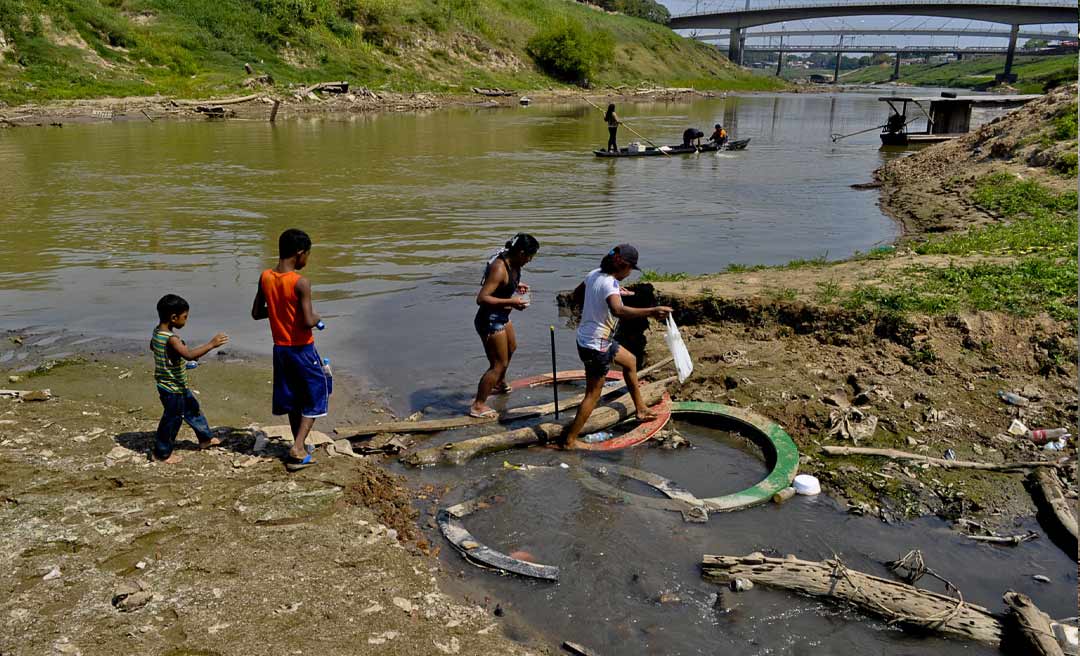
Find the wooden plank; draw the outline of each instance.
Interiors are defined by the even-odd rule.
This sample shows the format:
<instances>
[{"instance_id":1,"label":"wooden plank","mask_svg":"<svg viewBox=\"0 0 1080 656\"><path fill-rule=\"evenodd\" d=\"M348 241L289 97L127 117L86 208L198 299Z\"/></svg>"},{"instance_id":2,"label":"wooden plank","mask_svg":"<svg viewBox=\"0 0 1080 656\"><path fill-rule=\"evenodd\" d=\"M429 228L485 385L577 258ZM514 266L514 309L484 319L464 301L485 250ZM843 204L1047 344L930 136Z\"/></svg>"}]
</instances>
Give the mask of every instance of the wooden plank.
<instances>
[{"instance_id":1,"label":"wooden plank","mask_svg":"<svg viewBox=\"0 0 1080 656\"><path fill-rule=\"evenodd\" d=\"M829 560L820 562L799 560L793 557L773 558L757 553L741 556L705 555L701 564L704 578L725 584L736 578L746 578L755 583L786 589L811 596L827 598L852 605L865 612L905 626L910 626L998 646L1002 640L1003 625L989 610L983 607L897 581L885 579L849 569L837 561Z\"/></svg>"},{"instance_id":2,"label":"wooden plank","mask_svg":"<svg viewBox=\"0 0 1080 656\"><path fill-rule=\"evenodd\" d=\"M1042 518L1050 520L1048 528L1052 538L1059 540L1067 553L1076 561L1078 554L1078 525L1074 503L1065 498L1063 491L1054 473L1046 470L1038 470L1029 475L1029 484L1036 505L1042 512Z\"/></svg>"},{"instance_id":3,"label":"wooden plank","mask_svg":"<svg viewBox=\"0 0 1080 656\"><path fill-rule=\"evenodd\" d=\"M1007 471L1019 469L1042 467L1064 467L1064 462L1046 461L1024 461L1000 463L987 463L937 458L890 449L883 449L862 447L825 446L821 448L824 454L833 456L852 455L860 455L882 457L897 460L906 460L927 463L944 468L960 468L977 469L991 471Z\"/></svg>"},{"instance_id":4,"label":"wooden plank","mask_svg":"<svg viewBox=\"0 0 1080 656\"><path fill-rule=\"evenodd\" d=\"M520 447L531 446L556 439L573 420L572 416L557 422L547 422L511 431L453 442L442 446L421 450L407 456L401 461L411 466L422 466L442 463L460 465L475 457L489 453ZM629 394L624 394L605 406L598 406L582 429L582 433L589 433L608 428L629 418L634 412L633 402ZM644 403L651 406L657 403L666 392L666 385L677 378L673 377L641 387L641 395Z\"/></svg>"}]
</instances>

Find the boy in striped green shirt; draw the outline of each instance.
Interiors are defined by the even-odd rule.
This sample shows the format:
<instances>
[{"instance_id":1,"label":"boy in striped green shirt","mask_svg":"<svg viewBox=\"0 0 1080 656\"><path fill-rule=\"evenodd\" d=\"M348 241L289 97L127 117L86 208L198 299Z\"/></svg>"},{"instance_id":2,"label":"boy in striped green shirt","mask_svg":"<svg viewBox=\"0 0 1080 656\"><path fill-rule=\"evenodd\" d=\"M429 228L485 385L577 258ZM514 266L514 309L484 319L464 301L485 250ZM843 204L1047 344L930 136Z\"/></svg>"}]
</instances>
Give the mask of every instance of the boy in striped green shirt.
<instances>
[{"instance_id":1,"label":"boy in striped green shirt","mask_svg":"<svg viewBox=\"0 0 1080 656\"><path fill-rule=\"evenodd\" d=\"M155 381L164 410L156 434L154 448L154 458L168 464L178 464L182 459L181 455L173 453L175 439L183 422L187 422L197 436L200 448L207 448L221 443L220 439L213 437L207 422L194 395L188 386L187 373L187 361L194 361L228 342L228 337L223 333L216 334L208 343L190 350L181 338L173 332L186 326L190 306L182 297L168 293L157 302L159 322L153 333L150 347L154 357L155 369Z\"/></svg>"}]
</instances>

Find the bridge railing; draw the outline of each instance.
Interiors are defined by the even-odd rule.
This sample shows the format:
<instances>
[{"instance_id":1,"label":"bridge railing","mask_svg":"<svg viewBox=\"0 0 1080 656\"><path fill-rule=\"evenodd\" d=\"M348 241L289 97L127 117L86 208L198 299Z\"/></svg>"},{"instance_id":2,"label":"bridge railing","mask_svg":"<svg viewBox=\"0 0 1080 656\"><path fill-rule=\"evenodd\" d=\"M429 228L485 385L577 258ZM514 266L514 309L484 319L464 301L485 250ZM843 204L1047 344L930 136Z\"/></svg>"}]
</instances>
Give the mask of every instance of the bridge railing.
<instances>
[{"instance_id":1,"label":"bridge railing","mask_svg":"<svg viewBox=\"0 0 1080 656\"><path fill-rule=\"evenodd\" d=\"M811 2L775 3L753 6L748 9L716 9L672 15L671 19L689 18L703 16L713 16L727 14L740 14L749 12L816 8L825 7L858 6L872 5L879 6L892 6L931 5L954 6L958 5L1032 7L1077 8L1079 3L1069 0L906 0L827 0L819 2Z\"/></svg>"}]
</instances>

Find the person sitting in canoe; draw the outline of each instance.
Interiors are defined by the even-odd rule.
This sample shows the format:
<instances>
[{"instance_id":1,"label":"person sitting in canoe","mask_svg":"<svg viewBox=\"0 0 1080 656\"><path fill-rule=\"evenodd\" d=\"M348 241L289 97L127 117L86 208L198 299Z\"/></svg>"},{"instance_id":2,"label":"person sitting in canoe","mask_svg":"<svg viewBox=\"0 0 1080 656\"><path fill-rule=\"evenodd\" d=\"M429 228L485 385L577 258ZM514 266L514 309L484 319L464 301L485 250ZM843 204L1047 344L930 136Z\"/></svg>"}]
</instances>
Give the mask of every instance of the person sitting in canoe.
<instances>
[{"instance_id":1,"label":"person sitting in canoe","mask_svg":"<svg viewBox=\"0 0 1080 656\"><path fill-rule=\"evenodd\" d=\"M504 379L511 359L516 349L516 336L510 315L513 310L525 310L529 305L528 292L530 287L520 282L522 267L532 260L539 248L539 242L529 234L518 233L495 255L487 263L482 281L482 286L476 297L476 302L479 307L474 320L474 326L482 341L490 366L479 381L476 396L467 414L476 418L497 417L497 412L486 404L487 399L491 393L503 394L509 393L510 387Z\"/></svg>"},{"instance_id":2,"label":"person sitting in canoe","mask_svg":"<svg viewBox=\"0 0 1080 656\"><path fill-rule=\"evenodd\" d=\"M728 134L721 124L717 123L714 127L714 131L708 141L715 143L717 146L722 148L728 141Z\"/></svg>"},{"instance_id":3,"label":"person sitting in canoe","mask_svg":"<svg viewBox=\"0 0 1080 656\"><path fill-rule=\"evenodd\" d=\"M608 127L609 137L607 148L608 152L618 152L618 147L616 141L616 135L621 122L615 112L615 104L609 104L604 119Z\"/></svg>"},{"instance_id":4,"label":"person sitting in canoe","mask_svg":"<svg viewBox=\"0 0 1080 656\"><path fill-rule=\"evenodd\" d=\"M695 147L700 147L700 141L704 136L703 132L695 128L689 128L684 131L682 147L686 148Z\"/></svg>"}]
</instances>

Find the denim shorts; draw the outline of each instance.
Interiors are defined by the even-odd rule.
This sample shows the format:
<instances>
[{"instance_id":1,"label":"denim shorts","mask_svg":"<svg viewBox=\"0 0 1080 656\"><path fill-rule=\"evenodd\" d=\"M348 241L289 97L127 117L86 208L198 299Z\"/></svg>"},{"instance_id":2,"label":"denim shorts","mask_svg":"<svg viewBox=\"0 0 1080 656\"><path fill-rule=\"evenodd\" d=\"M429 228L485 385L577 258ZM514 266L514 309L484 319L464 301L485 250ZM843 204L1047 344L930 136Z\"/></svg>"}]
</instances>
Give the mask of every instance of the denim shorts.
<instances>
[{"instance_id":1,"label":"denim shorts","mask_svg":"<svg viewBox=\"0 0 1080 656\"><path fill-rule=\"evenodd\" d=\"M283 346L275 345L273 351L273 396L272 411L274 415L283 415L299 411L303 417L314 418L325 416L328 412L328 399L331 392L331 381L323 370L323 364L313 344L299 346Z\"/></svg>"},{"instance_id":2,"label":"denim shorts","mask_svg":"<svg viewBox=\"0 0 1080 656\"><path fill-rule=\"evenodd\" d=\"M474 319L474 327L479 336L484 339L496 333L504 330L511 321L508 313L494 312L478 312Z\"/></svg>"},{"instance_id":3,"label":"denim shorts","mask_svg":"<svg viewBox=\"0 0 1080 656\"><path fill-rule=\"evenodd\" d=\"M577 345L578 354L584 366L587 378L602 378L606 376L610 369L613 361L620 347L617 341L611 340L609 348L605 351L599 351L587 348Z\"/></svg>"}]
</instances>

